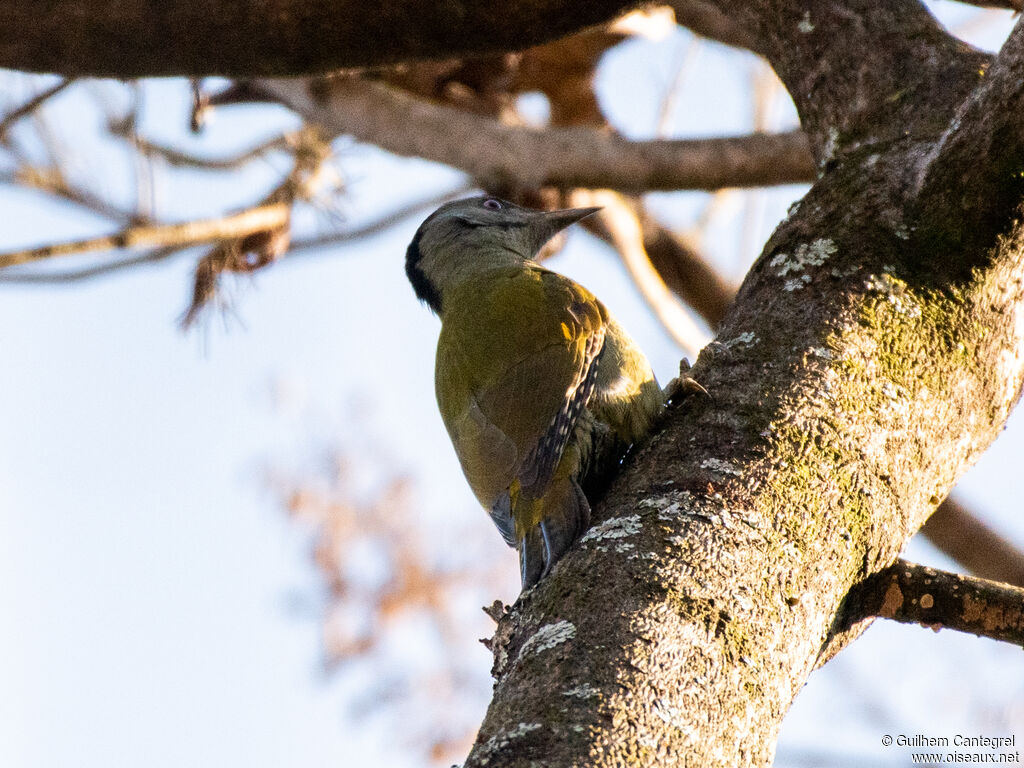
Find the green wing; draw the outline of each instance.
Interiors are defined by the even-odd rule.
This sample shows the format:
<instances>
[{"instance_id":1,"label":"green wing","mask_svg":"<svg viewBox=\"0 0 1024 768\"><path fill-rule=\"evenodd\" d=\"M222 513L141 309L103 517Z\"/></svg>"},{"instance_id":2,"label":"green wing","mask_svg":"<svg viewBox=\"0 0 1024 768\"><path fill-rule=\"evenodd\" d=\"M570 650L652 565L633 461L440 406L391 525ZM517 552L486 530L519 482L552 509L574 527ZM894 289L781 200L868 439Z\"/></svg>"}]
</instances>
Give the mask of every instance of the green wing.
<instances>
[{"instance_id":1,"label":"green wing","mask_svg":"<svg viewBox=\"0 0 1024 768\"><path fill-rule=\"evenodd\" d=\"M563 276L535 267L487 275L459 286L460 295L447 298L437 357L436 384L439 407L466 476L483 507L493 510L516 480L533 497L542 495L563 453L577 419L591 393L608 319L606 310L589 291ZM504 536L510 526L495 519Z\"/></svg>"}]
</instances>

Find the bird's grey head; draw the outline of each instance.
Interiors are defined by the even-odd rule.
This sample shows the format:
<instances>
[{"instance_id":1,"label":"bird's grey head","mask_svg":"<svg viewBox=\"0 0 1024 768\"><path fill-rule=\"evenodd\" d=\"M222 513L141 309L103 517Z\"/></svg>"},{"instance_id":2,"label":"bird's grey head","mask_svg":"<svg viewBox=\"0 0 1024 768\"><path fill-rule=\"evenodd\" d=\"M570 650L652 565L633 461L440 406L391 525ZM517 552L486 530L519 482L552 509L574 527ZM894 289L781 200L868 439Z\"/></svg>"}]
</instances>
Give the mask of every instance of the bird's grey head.
<instances>
[{"instance_id":1,"label":"bird's grey head","mask_svg":"<svg viewBox=\"0 0 1024 768\"><path fill-rule=\"evenodd\" d=\"M493 197L479 196L446 203L435 211L421 224L407 250L406 272L418 297L427 303L436 313L441 314L445 290L474 274L531 260L546 242L559 231L600 209L596 208L567 209L548 212L524 208Z\"/></svg>"}]
</instances>

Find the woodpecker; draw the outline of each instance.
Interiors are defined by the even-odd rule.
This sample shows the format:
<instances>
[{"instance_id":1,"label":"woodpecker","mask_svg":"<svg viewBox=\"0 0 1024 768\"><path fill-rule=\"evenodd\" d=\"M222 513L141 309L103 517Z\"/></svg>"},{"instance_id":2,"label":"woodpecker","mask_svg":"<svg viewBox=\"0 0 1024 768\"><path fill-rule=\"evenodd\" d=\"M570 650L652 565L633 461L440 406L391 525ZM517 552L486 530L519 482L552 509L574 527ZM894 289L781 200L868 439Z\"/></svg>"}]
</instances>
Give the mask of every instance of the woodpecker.
<instances>
[{"instance_id":1,"label":"woodpecker","mask_svg":"<svg viewBox=\"0 0 1024 768\"><path fill-rule=\"evenodd\" d=\"M583 489L599 487L631 446L646 435L664 407L665 398L643 353L597 298L583 286L536 263L536 254L554 234L600 209L582 208L546 212L524 208L493 197L481 196L445 203L421 224L407 250L406 272L416 294L442 320L435 361L435 389L439 409L468 483L510 547L518 549L522 589L536 585L589 526L590 505Z\"/></svg>"}]
</instances>

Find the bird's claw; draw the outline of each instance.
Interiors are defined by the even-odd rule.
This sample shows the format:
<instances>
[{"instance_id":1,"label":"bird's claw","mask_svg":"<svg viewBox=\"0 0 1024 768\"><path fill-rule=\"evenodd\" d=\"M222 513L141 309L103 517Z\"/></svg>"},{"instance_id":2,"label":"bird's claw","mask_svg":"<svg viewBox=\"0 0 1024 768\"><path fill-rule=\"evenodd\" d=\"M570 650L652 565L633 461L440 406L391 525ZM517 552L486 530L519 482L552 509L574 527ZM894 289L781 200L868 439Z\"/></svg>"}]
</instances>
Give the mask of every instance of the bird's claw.
<instances>
[{"instance_id":1,"label":"bird's claw","mask_svg":"<svg viewBox=\"0 0 1024 768\"><path fill-rule=\"evenodd\" d=\"M687 359L683 358L680 363L680 375L669 381L664 390L666 404L670 406L676 405L694 394L701 394L713 400L707 389L689 375L690 365Z\"/></svg>"}]
</instances>

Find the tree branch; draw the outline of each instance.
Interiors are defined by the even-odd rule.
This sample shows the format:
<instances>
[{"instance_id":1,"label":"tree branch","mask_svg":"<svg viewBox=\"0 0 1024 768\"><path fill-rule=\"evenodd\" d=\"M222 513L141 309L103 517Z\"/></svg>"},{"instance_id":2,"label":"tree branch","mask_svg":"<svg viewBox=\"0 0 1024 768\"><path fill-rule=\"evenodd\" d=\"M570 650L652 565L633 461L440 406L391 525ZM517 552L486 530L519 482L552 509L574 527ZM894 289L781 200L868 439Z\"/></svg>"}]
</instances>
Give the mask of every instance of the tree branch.
<instances>
[{"instance_id":1,"label":"tree branch","mask_svg":"<svg viewBox=\"0 0 1024 768\"><path fill-rule=\"evenodd\" d=\"M757 50L766 56L794 100L818 167L823 169L844 153L866 146L880 146L922 130L934 135L936 120L947 123L956 105L966 96L989 57L971 49L945 32L919 0L811 0L797 4L783 0L704 0L758 40ZM875 60L867 67L861 59L868 51Z\"/></svg>"},{"instance_id":2,"label":"tree branch","mask_svg":"<svg viewBox=\"0 0 1024 768\"><path fill-rule=\"evenodd\" d=\"M645 249L643 229L638 215L631 204L620 195L607 190L589 191L579 190L572 195L572 204L579 207L598 206L603 209L585 222L584 226L614 247L620 253L631 278L666 330L681 347L691 353L699 352L710 340L706 332L693 321L677 298L672 294L652 264Z\"/></svg>"},{"instance_id":3,"label":"tree branch","mask_svg":"<svg viewBox=\"0 0 1024 768\"><path fill-rule=\"evenodd\" d=\"M71 184L61 173L53 169L35 167L23 164L14 172L0 171L0 183L41 191L62 201L72 203L93 213L113 221L122 223L131 222L142 224L148 223L148 219L133 211L118 206L89 189Z\"/></svg>"},{"instance_id":4,"label":"tree branch","mask_svg":"<svg viewBox=\"0 0 1024 768\"><path fill-rule=\"evenodd\" d=\"M201 157L167 146L153 142L133 134L120 133L112 130L115 135L119 135L128 140L142 153L159 157L171 166L193 168L214 171L227 171L236 169L275 150L289 151L295 148L296 134L287 134L275 137L229 157Z\"/></svg>"},{"instance_id":5,"label":"tree branch","mask_svg":"<svg viewBox=\"0 0 1024 768\"><path fill-rule=\"evenodd\" d=\"M844 609L844 621L850 625L875 616L905 623L918 623L936 630L946 628L1024 646L1024 588L1017 587L984 579L942 571L901 560L889 568L874 574L850 591Z\"/></svg>"},{"instance_id":6,"label":"tree branch","mask_svg":"<svg viewBox=\"0 0 1024 768\"><path fill-rule=\"evenodd\" d=\"M1001 536L960 503L953 495L945 499L921 529L921 533L946 555L979 577L1024 588L1024 555L1010 542Z\"/></svg>"},{"instance_id":7,"label":"tree branch","mask_svg":"<svg viewBox=\"0 0 1024 768\"><path fill-rule=\"evenodd\" d=\"M972 79L973 91L962 102L948 127L925 155L918 182L920 188L911 223L923 233L934 253L949 253L959 260L966 272L977 263L968 255L977 254L1006 232L1009 224L1002 213L1009 207L1017 207L1024 198L1024 84L1020 74L1024 67L1024 21L1019 20L992 65L975 68Z\"/></svg>"},{"instance_id":8,"label":"tree branch","mask_svg":"<svg viewBox=\"0 0 1024 768\"><path fill-rule=\"evenodd\" d=\"M170 246L181 247L210 241L239 238L281 227L287 223L290 209L285 203L273 203L240 212L210 219L160 225L142 225L127 228L116 234L87 239L53 244L31 249L0 253L0 269L50 258L86 252L137 247Z\"/></svg>"},{"instance_id":9,"label":"tree branch","mask_svg":"<svg viewBox=\"0 0 1024 768\"><path fill-rule=\"evenodd\" d=\"M949 496L942 502L919 531L938 549L977 576L1018 586L1024 586L1024 553L981 521L976 514ZM644 247L653 264L668 286L702 317L713 330L718 328L736 294L702 258L646 212L640 203L636 209L643 226Z\"/></svg>"},{"instance_id":10,"label":"tree branch","mask_svg":"<svg viewBox=\"0 0 1024 768\"><path fill-rule=\"evenodd\" d=\"M763 44L754 31L741 26L732 15L722 10L709 0L669 0L668 4L673 10L678 23L688 28L697 35L731 46L750 50L760 54ZM964 3L981 7L1010 9L1019 12L1024 11L1024 0L960 0Z\"/></svg>"},{"instance_id":11,"label":"tree branch","mask_svg":"<svg viewBox=\"0 0 1024 768\"><path fill-rule=\"evenodd\" d=\"M76 0L53 0L42 15L35 0L7 0L0 11L0 67L77 76L108 76L126 78L175 75L255 77L321 73L346 68L372 66L477 53L511 51L553 40L582 28L606 22L638 3L627 0L602 0L569 4L556 0L505 3L497 14L491 2L467 0L455 4L425 0L381 6L348 0L248 0L196 4L191 0L164 0L156 7L148 0L124 0L115 4Z\"/></svg>"},{"instance_id":12,"label":"tree branch","mask_svg":"<svg viewBox=\"0 0 1024 768\"><path fill-rule=\"evenodd\" d=\"M62 271L26 272L0 270L0 283L6 283L24 285L48 285L83 282L98 277L148 264L158 263L186 250L189 246L167 246L143 253L88 267Z\"/></svg>"},{"instance_id":13,"label":"tree branch","mask_svg":"<svg viewBox=\"0 0 1024 768\"><path fill-rule=\"evenodd\" d=\"M535 189L542 186L604 188L633 192L684 189L715 189L725 186L758 186L809 181L814 173L803 137L799 133L691 140L633 142L615 134L583 127L535 129L508 125L494 119L418 99L389 86L357 78L334 79L314 96L302 81L263 81L259 85L308 120L336 134L348 134L399 155L418 156L460 168L486 184Z\"/></svg>"},{"instance_id":14,"label":"tree branch","mask_svg":"<svg viewBox=\"0 0 1024 768\"><path fill-rule=\"evenodd\" d=\"M422 199L401 207L361 226L314 237L292 239L284 261L310 253L321 253L325 248L359 242L389 229L396 224L408 218L472 190L471 186L467 185L448 192ZM145 265L161 262L191 246L168 246L163 248L97 265L73 270L24 273L0 271L0 283L30 284L45 285L80 282Z\"/></svg>"},{"instance_id":15,"label":"tree branch","mask_svg":"<svg viewBox=\"0 0 1024 768\"><path fill-rule=\"evenodd\" d=\"M115 4L76 0L54 0L42 15L35 0L7 0L0 11L0 67L70 76L106 76L122 78L175 75L249 77L317 74L348 68L373 67L404 62L513 51L554 40L584 28L604 23L640 4L632 0L596 0L568 5L557 0L520 0L504 4L500 14L485 0L468 0L455 4L425 0L389 5L386 10L352 0L288 0L193 3L188 0L164 0L156 11L148 0L125 0ZM679 20L700 35L754 50L757 26L741 22L745 5L734 8L734 0L671 0ZM1020 9L1020 0L967 0L977 5ZM875 5L880 14L887 4Z\"/></svg>"},{"instance_id":16,"label":"tree branch","mask_svg":"<svg viewBox=\"0 0 1024 768\"><path fill-rule=\"evenodd\" d=\"M72 84L72 80L63 80L41 92L22 105L10 111L0 119L0 138L2 138L13 124L38 108L44 103L64 90Z\"/></svg>"}]
</instances>

